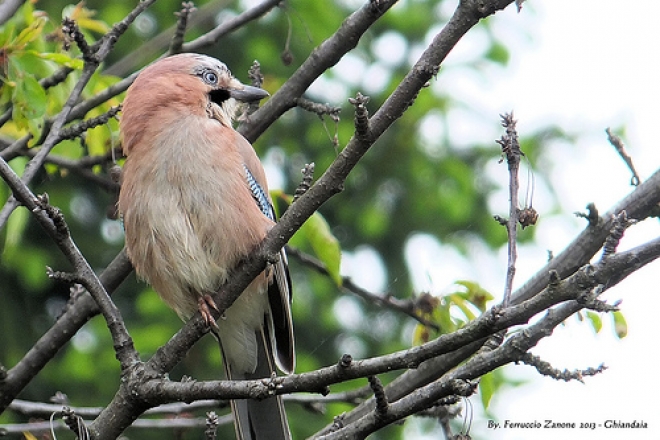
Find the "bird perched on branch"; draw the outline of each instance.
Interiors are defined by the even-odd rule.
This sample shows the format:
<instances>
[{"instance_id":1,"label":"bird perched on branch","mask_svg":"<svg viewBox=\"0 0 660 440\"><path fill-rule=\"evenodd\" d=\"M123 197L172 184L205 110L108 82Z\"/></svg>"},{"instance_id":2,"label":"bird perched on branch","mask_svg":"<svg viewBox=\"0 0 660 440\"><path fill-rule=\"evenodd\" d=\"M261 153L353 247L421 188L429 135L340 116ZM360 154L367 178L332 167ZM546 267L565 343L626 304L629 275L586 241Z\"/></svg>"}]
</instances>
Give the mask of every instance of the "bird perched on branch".
<instances>
[{"instance_id":1,"label":"bird perched on branch","mask_svg":"<svg viewBox=\"0 0 660 440\"><path fill-rule=\"evenodd\" d=\"M195 54L181 54L157 61L143 70L127 92L120 124L123 149L127 159L123 169L119 208L124 223L127 251L138 275L151 284L165 302L185 321L200 312L219 340L228 377L232 379L270 378L276 365L286 374L294 371L294 346L290 307L290 282L285 254L282 250L279 260L258 275L217 322L211 314L216 305L211 296L227 279L232 269L260 243L274 223L275 218L262 165L250 143L231 127L238 102L251 102L263 99L269 94L260 88L240 84L221 61L207 56ZM237 437L241 439L287 439L291 437L280 397L270 397L260 401L248 399L232 401Z\"/></svg>"}]
</instances>

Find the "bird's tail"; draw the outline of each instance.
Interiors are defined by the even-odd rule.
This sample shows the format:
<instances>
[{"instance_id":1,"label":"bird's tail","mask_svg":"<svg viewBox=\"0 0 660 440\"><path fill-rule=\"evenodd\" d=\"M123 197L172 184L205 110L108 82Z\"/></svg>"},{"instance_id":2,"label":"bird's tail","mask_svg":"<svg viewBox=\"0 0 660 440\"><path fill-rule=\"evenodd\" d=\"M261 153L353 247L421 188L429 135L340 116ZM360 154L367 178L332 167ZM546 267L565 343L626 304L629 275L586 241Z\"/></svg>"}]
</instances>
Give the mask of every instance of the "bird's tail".
<instances>
[{"instance_id":1,"label":"bird's tail","mask_svg":"<svg viewBox=\"0 0 660 440\"><path fill-rule=\"evenodd\" d=\"M280 396L273 396L262 400L248 399L231 400L231 407L234 419L237 440L292 440L283 403ZM254 373L242 373L235 371L231 371L230 367L225 363L229 380L246 380L270 378L275 369L269 339L262 330L257 332L258 357L257 368Z\"/></svg>"}]
</instances>

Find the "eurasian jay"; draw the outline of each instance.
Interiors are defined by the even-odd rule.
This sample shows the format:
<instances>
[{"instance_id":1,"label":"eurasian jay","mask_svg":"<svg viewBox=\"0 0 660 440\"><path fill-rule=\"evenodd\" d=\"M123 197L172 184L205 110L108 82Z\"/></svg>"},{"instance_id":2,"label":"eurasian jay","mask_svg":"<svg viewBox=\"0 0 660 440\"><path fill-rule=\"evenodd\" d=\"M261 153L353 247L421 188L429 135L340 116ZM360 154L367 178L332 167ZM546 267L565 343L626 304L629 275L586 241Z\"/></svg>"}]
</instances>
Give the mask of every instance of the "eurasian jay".
<instances>
[{"instance_id":1,"label":"eurasian jay","mask_svg":"<svg viewBox=\"0 0 660 440\"><path fill-rule=\"evenodd\" d=\"M143 70L126 93L120 124L123 150L127 158L123 168L119 207L124 225L127 251L138 275L150 283L164 301L185 321L199 310L219 340L228 379L270 378L274 370L273 362L286 374L294 371L294 345L290 306L291 297L286 255L282 250L279 260L259 275L216 323L209 309L217 307L210 296L226 281L232 269L260 243L274 223L275 217L268 191L264 169L250 143L231 127L238 101L246 102L257 101L269 95L264 90L242 84L232 76L225 64L211 57L195 54L180 54L157 61ZM260 400L232 400L237 438L242 439L290 439L287 417L279 396Z\"/></svg>"}]
</instances>

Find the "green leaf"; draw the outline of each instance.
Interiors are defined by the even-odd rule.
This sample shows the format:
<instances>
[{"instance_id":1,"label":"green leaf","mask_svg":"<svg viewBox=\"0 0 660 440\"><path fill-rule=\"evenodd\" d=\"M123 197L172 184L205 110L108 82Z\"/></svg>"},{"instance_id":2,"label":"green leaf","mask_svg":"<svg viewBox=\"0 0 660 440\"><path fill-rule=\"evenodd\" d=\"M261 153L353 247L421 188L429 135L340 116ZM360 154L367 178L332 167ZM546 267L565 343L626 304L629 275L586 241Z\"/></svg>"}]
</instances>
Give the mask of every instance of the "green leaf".
<instances>
[{"instance_id":1,"label":"green leaf","mask_svg":"<svg viewBox=\"0 0 660 440\"><path fill-rule=\"evenodd\" d=\"M502 66L506 66L508 64L510 57L509 51L506 46L494 40L490 47L488 52L486 53L486 57L492 61Z\"/></svg>"},{"instance_id":2,"label":"green leaf","mask_svg":"<svg viewBox=\"0 0 660 440\"><path fill-rule=\"evenodd\" d=\"M450 304L445 301L441 301L439 306L435 308L432 315L433 317L433 321L439 325L441 334L445 334L450 333L458 327L452 318L450 308Z\"/></svg>"},{"instance_id":3,"label":"green leaf","mask_svg":"<svg viewBox=\"0 0 660 440\"><path fill-rule=\"evenodd\" d=\"M23 115L29 119L33 119L45 116L47 100L46 93L37 80L33 76L25 75L18 83L17 81L14 97L14 104L19 106Z\"/></svg>"},{"instance_id":4,"label":"green leaf","mask_svg":"<svg viewBox=\"0 0 660 440\"><path fill-rule=\"evenodd\" d=\"M618 338L621 339L627 336L628 328L626 320L622 312L616 311L612 313L614 325L615 332Z\"/></svg>"},{"instance_id":5,"label":"green leaf","mask_svg":"<svg viewBox=\"0 0 660 440\"><path fill-rule=\"evenodd\" d=\"M448 299L452 302L450 303L454 305L460 309L468 320L475 320L475 315L469 307L465 298L460 295L456 294L448 295Z\"/></svg>"},{"instance_id":6,"label":"green leaf","mask_svg":"<svg viewBox=\"0 0 660 440\"><path fill-rule=\"evenodd\" d=\"M327 222L320 213L315 212L302 226L296 235L301 234L310 245L316 257L323 262L330 276L338 286L342 286L342 278L340 274L341 252L341 248L338 241L331 231L330 227Z\"/></svg>"},{"instance_id":7,"label":"green leaf","mask_svg":"<svg viewBox=\"0 0 660 440\"><path fill-rule=\"evenodd\" d=\"M5 239L4 246L2 250L2 257L4 261L10 260L21 253L21 242L29 220L30 214L27 209L16 209L7 220L7 226L4 232ZM28 158L20 156L9 162L11 168L18 176L22 175L28 162ZM5 193L1 195L5 198Z\"/></svg>"},{"instance_id":8,"label":"green leaf","mask_svg":"<svg viewBox=\"0 0 660 440\"><path fill-rule=\"evenodd\" d=\"M412 340L412 346L418 346L430 341L431 339L431 330L426 326L421 324L417 324L414 330Z\"/></svg>"},{"instance_id":9,"label":"green leaf","mask_svg":"<svg viewBox=\"0 0 660 440\"><path fill-rule=\"evenodd\" d=\"M482 403L484 409L487 409L492 398L497 388L492 372L481 376L479 383L479 390Z\"/></svg>"},{"instance_id":10,"label":"green leaf","mask_svg":"<svg viewBox=\"0 0 660 440\"><path fill-rule=\"evenodd\" d=\"M8 44L8 42L12 40L14 35L15 29L15 24L11 20L0 28L0 46L5 48Z\"/></svg>"},{"instance_id":11,"label":"green leaf","mask_svg":"<svg viewBox=\"0 0 660 440\"><path fill-rule=\"evenodd\" d=\"M3 251L3 258L13 258L19 251L19 246L29 219L29 212L25 209L17 209L12 214L7 221L6 236L5 245Z\"/></svg>"},{"instance_id":12,"label":"green leaf","mask_svg":"<svg viewBox=\"0 0 660 440\"><path fill-rule=\"evenodd\" d=\"M45 91L34 77L29 75L24 75L21 79L17 81L13 99L14 105L13 114L16 122L19 127L28 128L35 134L35 130L39 130L39 120L46 114L47 96Z\"/></svg>"},{"instance_id":13,"label":"green leaf","mask_svg":"<svg viewBox=\"0 0 660 440\"><path fill-rule=\"evenodd\" d=\"M590 322L596 333L599 333L602 328L602 320L599 314L591 311L586 311L586 315Z\"/></svg>"},{"instance_id":14,"label":"green leaf","mask_svg":"<svg viewBox=\"0 0 660 440\"><path fill-rule=\"evenodd\" d=\"M10 43L14 50L18 49L22 49L29 43L34 41L40 37L47 19L43 17L39 17L39 18L35 20L27 27L20 32L18 36L14 41Z\"/></svg>"},{"instance_id":15,"label":"green leaf","mask_svg":"<svg viewBox=\"0 0 660 440\"><path fill-rule=\"evenodd\" d=\"M494 299L493 295L482 287L477 282L466 280L456 280L455 284L462 286L466 289L466 292L459 292L455 293L470 302L482 312L486 310L486 303Z\"/></svg>"},{"instance_id":16,"label":"green leaf","mask_svg":"<svg viewBox=\"0 0 660 440\"><path fill-rule=\"evenodd\" d=\"M82 70L84 63L82 59L74 58L70 57L68 54L62 53L40 53L36 51L28 51L25 53L29 53L37 57L47 60L52 61L60 65L78 70Z\"/></svg>"},{"instance_id":17,"label":"green leaf","mask_svg":"<svg viewBox=\"0 0 660 440\"><path fill-rule=\"evenodd\" d=\"M302 248L310 248L314 254L325 266L331 279L340 287L343 282L340 272L341 254L341 248L339 242L332 233L329 225L323 216L316 211L302 226L294 235L291 239L290 244ZM275 200L281 200L291 205L292 197L279 190L271 191L271 197ZM281 215L278 203L273 203L278 218Z\"/></svg>"},{"instance_id":18,"label":"green leaf","mask_svg":"<svg viewBox=\"0 0 660 440\"><path fill-rule=\"evenodd\" d=\"M14 83L12 98L13 106L12 112L13 120L19 130L27 129L32 133L34 138L38 138L43 122L43 118L46 114L48 101L46 92L35 77L35 73L44 71L44 61L28 52L21 52L8 57L8 83Z\"/></svg>"}]
</instances>

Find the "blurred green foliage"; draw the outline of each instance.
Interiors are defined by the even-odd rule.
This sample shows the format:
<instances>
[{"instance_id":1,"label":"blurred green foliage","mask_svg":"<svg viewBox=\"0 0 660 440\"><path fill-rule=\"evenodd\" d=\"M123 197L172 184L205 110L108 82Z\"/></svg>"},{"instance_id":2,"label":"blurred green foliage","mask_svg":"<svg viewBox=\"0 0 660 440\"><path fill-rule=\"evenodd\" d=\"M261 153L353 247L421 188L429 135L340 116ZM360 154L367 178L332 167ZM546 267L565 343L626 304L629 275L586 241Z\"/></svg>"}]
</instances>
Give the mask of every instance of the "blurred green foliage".
<instances>
[{"instance_id":1,"label":"blurred green foliage","mask_svg":"<svg viewBox=\"0 0 660 440\"><path fill-rule=\"evenodd\" d=\"M506 241L505 231L493 220L486 203L490 194L504 185L482 174L486 164L499 159L500 151L496 144L456 147L445 133L434 149L423 144L420 129L429 114L448 131L447 113L461 102L448 92L424 91L402 119L380 139L347 180L345 190L319 210L292 243L324 260L332 275L332 280L292 261L298 371L307 371L334 363L347 350L360 357L387 353L430 338L412 320L350 296L359 316L345 316L337 300L348 295L339 288L340 249L350 252L364 243L374 249L382 262L391 294L403 299L423 294L414 291L404 254L405 243L413 233L425 233L464 252L464 236L476 237L488 246L496 248ZM60 110L83 67L74 44L66 51L58 28L63 15L75 18L91 43L132 9L135 3L92 0L76 5L60 0L28 2L15 17L0 28L3 85L0 96L3 106L13 103L13 118L0 129L1 137L12 140L32 132L34 144L46 119ZM47 279L46 265L58 270L69 270L68 263L26 211L18 208L2 232L0 335L0 362L10 368L55 320L69 298L69 286ZM260 62L266 89L274 93L309 54L362 2L346 0L333 2L289 0L263 18L223 38L205 52L224 60L238 78L246 81L248 69L255 59ZM341 148L353 133L352 109L346 101L365 85L364 71L342 72L331 70L308 97L344 108L338 124L294 108L274 124L254 145L282 180L277 196L286 201L298 184L303 164L314 162L319 176L337 155L332 136L337 135ZM85 326L19 397L44 402L58 390L67 394L72 406L103 406L112 398L119 380L119 370L106 326L99 316ZM49 192L51 203L63 210L75 241L95 269L102 270L124 245L120 223L107 217L118 195L50 163L31 187L35 193ZM383 88L369 92L371 110L379 107L409 69L412 50L424 46L430 29L437 29L447 20L445 0L402 1L367 33L350 57L361 66L379 66L385 77ZM169 39L157 35L172 31L181 2L166 0L155 3L121 38L104 66L110 73L98 72L86 88L83 97L93 96L121 78L146 65L167 50ZM130 277L114 295L142 357L146 359L182 325L149 287ZM459 282L460 290L437 299L427 317L437 322L443 332L452 331L482 311L492 297L473 280ZM87 132L84 139L61 142L52 153L70 159L107 153L118 141L118 123L114 121ZM185 39L190 40L253 5L253 1L200 1ZM198 379L219 378L221 361L213 340L206 337L172 373L174 380L185 374ZM331 421L333 416L350 409L348 404L331 404L324 415L311 414L300 406L288 406L295 439L307 437ZM509 58L508 49L489 31L485 56L477 62L505 67ZM405 42L396 62L384 63L375 51L384 35ZM75 70L64 83L45 90L38 82L65 65ZM534 160L543 134L523 140L525 153ZM373 439L399 438L403 428L397 425L373 435ZM86 117L97 116L122 101L120 96L91 111ZM164 438L163 434L128 431L129 437ZM28 161L19 156L10 163L20 173ZM199 438L199 432L170 434L172 438ZM504 379L488 378L488 390L496 390ZM20 418L6 411L0 422L16 422ZM2 201L10 195L6 186L0 185ZM496 114L482 124L492 126L498 123ZM332 387L335 391L357 386L351 383ZM106 167L97 166L93 172L107 174ZM226 427L218 436L229 435L234 428ZM533 232L525 232L522 239L531 240ZM478 25L488 32L488 20Z\"/></svg>"}]
</instances>

